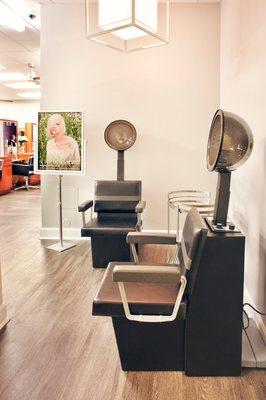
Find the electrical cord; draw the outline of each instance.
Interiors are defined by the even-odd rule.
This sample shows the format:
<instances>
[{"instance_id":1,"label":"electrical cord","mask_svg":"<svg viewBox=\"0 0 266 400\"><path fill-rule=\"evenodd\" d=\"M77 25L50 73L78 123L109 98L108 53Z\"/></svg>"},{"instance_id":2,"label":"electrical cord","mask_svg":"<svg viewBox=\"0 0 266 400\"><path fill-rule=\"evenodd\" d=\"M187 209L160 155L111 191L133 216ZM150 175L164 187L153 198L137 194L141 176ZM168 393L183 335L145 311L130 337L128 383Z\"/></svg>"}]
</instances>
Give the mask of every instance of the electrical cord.
<instances>
[{"instance_id":1,"label":"electrical cord","mask_svg":"<svg viewBox=\"0 0 266 400\"><path fill-rule=\"evenodd\" d=\"M244 308L246 307L244 306L247 306L251 308L256 312L261 315L265 316L266 314L266 313L262 312L257 309L252 305L249 303L244 303L243 306L242 322L242 326L244 330L248 329L250 323L249 321L250 319L247 313ZM245 327L244 320L244 316L245 316L247 320L247 324Z\"/></svg>"},{"instance_id":2,"label":"electrical cord","mask_svg":"<svg viewBox=\"0 0 266 400\"><path fill-rule=\"evenodd\" d=\"M247 330L250 324L249 319L249 317L247 313L244 309L243 307L242 314L242 327L244 331ZM245 326L244 320L244 316L245 316L247 320L247 324Z\"/></svg>"},{"instance_id":3,"label":"electrical cord","mask_svg":"<svg viewBox=\"0 0 266 400\"><path fill-rule=\"evenodd\" d=\"M265 312L262 312L258 310L253 306L249 303L244 303L243 305L243 309L245 306L249 306L250 307L255 311L260 314L265 316L266 314Z\"/></svg>"}]
</instances>

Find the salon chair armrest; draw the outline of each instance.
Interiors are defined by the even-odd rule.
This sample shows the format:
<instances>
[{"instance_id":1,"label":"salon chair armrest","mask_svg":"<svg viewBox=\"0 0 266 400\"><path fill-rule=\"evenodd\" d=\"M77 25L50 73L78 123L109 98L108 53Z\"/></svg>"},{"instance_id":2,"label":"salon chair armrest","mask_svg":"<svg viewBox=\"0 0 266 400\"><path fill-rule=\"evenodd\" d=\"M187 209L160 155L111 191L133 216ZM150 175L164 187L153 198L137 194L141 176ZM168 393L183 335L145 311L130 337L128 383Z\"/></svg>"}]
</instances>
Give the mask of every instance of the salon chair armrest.
<instances>
[{"instance_id":1,"label":"salon chair armrest","mask_svg":"<svg viewBox=\"0 0 266 400\"><path fill-rule=\"evenodd\" d=\"M113 270L113 281L117 282L126 318L131 321L153 323L157 323L170 322L175 320L180 306L186 285L186 278L181 274L181 270L179 266L151 265L138 265L116 265ZM174 307L171 315L141 315L131 314L124 285L124 282L131 282L163 284L172 284L176 285L177 295Z\"/></svg>"},{"instance_id":2,"label":"salon chair armrest","mask_svg":"<svg viewBox=\"0 0 266 400\"><path fill-rule=\"evenodd\" d=\"M161 244L172 245L176 245L177 242L175 234L161 233L153 233L135 232L131 232L127 234L127 243L144 244Z\"/></svg>"},{"instance_id":3,"label":"salon chair armrest","mask_svg":"<svg viewBox=\"0 0 266 400\"><path fill-rule=\"evenodd\" d=\"M141 213L143 212L146 205L146 202L144 201L139 201L136 206L135 208L135 212L137 213Z\"/></svg>"},{"instance_id":4,"label":"salon chair armrest","mask_svg":"<svg viewBox=\"0 0 266 400\"><path fill-rule=\"evenodd\" d=\"M93 202L92 200L88 200L84 202L78 206L78 211L80 212L84 212L93 206Z\"/></svg>"},{"instance_id":5,"label":"salon chair armrest","mask_svg":"<svg viewBox=\"0 0 266 400\"><path fill-rule=\"evenodd\" d=\"M160 283L175 284L180 282L181 274L180 267L176 266L144 265L117 265L113 270L113 282L128 282L151 283Z\"/></svg>"}]
</instances>

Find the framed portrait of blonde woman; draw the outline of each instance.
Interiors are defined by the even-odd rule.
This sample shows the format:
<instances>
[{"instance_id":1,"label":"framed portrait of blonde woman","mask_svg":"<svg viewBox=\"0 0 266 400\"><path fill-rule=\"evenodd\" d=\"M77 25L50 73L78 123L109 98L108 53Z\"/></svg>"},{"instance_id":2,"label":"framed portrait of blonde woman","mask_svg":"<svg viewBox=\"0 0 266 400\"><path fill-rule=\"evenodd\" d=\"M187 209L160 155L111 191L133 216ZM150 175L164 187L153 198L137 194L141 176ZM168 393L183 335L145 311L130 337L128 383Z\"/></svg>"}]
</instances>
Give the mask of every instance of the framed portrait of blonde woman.
<instances>
[{"instance_id":1,"label":"framed portrait of blonde woman","mask_svg":"<svg viewBox=\"0 0 266 400\"><path fill-rule=\"evenodd\" d=\"M36 145L35 150L35 162L34 169L36 173L64 175L65 174L85 174L84 167L85 162L84 157L83 119L83 111L40 111L38 114L38 128L37 137L35 140Z\"/></svg>"}]
</instances>

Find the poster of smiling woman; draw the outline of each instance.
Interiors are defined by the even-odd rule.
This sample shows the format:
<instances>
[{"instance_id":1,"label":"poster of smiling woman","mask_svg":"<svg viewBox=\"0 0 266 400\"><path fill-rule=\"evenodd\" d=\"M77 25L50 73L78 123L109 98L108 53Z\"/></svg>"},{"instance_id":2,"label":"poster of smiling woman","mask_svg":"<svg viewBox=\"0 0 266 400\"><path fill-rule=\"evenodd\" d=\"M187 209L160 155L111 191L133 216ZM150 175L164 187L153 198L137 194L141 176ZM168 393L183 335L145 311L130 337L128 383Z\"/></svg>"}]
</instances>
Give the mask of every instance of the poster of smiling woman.
<instances>
[{"instance_id":1,"label":"poster of smiling woman","mask_svg":"<svg viewBox=\"0 0 266 400\"><path fill-rule=\"evenodd\" d=\"M38 113L38 128L37 151L37 158L35 166L35 170L40 173L69 174L82 174L84 162L83 157L83 115L82 111L42 111Z\"/></svg>"}]
</instances>

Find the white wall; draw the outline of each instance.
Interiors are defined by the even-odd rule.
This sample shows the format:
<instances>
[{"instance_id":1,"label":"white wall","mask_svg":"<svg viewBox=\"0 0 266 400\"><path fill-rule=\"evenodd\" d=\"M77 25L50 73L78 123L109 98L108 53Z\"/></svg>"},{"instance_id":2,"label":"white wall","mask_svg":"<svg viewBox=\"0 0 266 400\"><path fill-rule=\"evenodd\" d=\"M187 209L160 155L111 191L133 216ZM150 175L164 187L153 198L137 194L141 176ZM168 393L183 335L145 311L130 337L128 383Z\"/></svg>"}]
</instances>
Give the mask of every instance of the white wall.
<instances>
[{"instance_id":1,"label":"white wall","mask_svg":"<svg viewBox=\"0 0 266 400\"><path fill-rule=\"evenodd\" d=\"M211 119L219 104L219 4L172 4L172 24L170 45L128 54L124 54L89 41L85 38L85 20L83 4L44 4L42 8L41 59L42 93L41 109L64 110L83 109L85 120L85 137L88 141L87 164L87 176L78 178L64 177L64 185L78 188L80 201L93 197L94 179L116 179L116 153L105 145L103 134L106 126L115 119L127 119L135 125L138 135L136 143L125 155L126 161L126 179L141 179L143 183L143 197L147 202L144 223L144 229L166 229L166 196L169 191L185 188L196 188L214 191L216 176L207 171L205 164L206 145ZM57 225L56 188L56 177L45 177L42 181L42 205L43 227L53 227ZM76 210L75 200L64 212L65 226L78 228L81 224L81 219Z\"/></svg>"},{"instance_id":2,"label":"white wall","mask_svg":"<svg viewBox=\"0 0 266 400\"><path fill-rule=\"evenodd\" d=\"M246 294L255 305L262 309L266 310L266 276L265 272L266 258L266 127L265 122L266 90L266 0L223 0L221 10L221 107L238 114L246 120L252 129L254 137L254 151L247 163L237 171L233 173L231 211L233 219L243 231L247 238L246 247L246 262L245 283L247 290Z\"/></svg>"},{"instance_id":3,"label":"white wall","mask_svg":"<svg viewBox=\"0 0 266 400\"><path fill-rule=\"evenodd\" d=\"M40 101L22 101L6 102L0 101L0 119L10 119L18 121L19 128L24 128L24 123L37 123L37 113L40 107Z\"/></svg>"}]
</instances>

